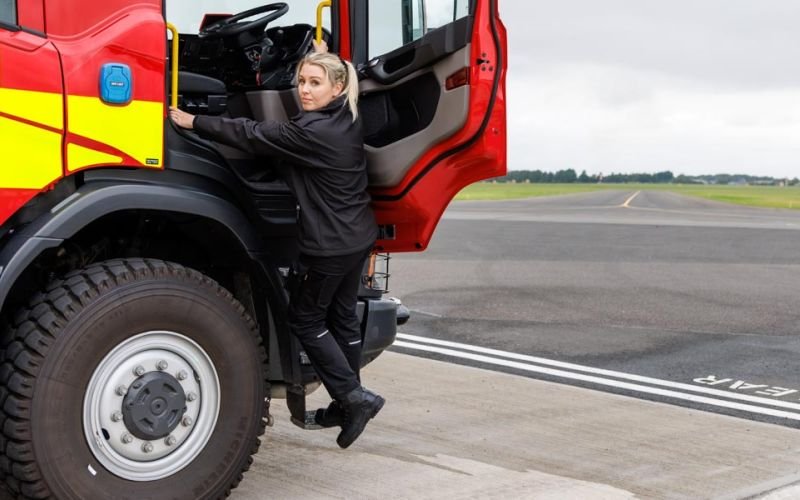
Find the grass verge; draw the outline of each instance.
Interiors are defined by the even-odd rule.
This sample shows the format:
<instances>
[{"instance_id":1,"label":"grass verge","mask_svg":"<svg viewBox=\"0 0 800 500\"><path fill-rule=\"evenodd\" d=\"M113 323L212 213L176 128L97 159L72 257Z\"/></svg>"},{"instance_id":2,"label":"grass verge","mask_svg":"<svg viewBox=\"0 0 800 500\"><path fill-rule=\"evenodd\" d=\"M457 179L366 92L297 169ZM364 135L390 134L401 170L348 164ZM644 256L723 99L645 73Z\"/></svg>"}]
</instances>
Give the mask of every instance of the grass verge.
<instances>
[{"instance_id":1,"label":"grass verge","mask_svg":"<svg viewBox=\"0 0 800 500\"><path fill-rule=\"evenodd\" d=\"M551 184L498 183L482 182L468 186L456 196L456 200L498 200L571 194L603 190L635 191L640 190L660 190L722 202L751 206L775 208L800 209L800 187L705 185L641 184Z\"/></svg>"}]
</instances>

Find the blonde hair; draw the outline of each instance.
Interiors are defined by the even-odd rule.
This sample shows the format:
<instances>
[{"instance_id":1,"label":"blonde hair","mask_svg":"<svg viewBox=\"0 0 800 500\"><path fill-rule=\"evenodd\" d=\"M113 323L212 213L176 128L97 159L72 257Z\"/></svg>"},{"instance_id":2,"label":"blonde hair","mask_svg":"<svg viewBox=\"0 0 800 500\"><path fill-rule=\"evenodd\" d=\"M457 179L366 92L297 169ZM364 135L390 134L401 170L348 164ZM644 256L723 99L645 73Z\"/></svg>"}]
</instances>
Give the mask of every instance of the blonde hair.
<instances>
[{"instance_id":1,"label":"blonde hair","mask_svg":"<svg viewBox=\"0 0 800 500\"><path fill-rule=\"evenodd\" d=\"M334 54L326 52L311 52L303 58L298 65L295 77L296 82L302 67L306 64L312 64L321 67L325 72L330 82L334 85L338 83L342 84L342 94L346 95L346 102L349 106L354 122L357 118L358 114L357 104L359 91L358 84L358 76L351 62L345 60Z\"/></svg>"}]
</instances>

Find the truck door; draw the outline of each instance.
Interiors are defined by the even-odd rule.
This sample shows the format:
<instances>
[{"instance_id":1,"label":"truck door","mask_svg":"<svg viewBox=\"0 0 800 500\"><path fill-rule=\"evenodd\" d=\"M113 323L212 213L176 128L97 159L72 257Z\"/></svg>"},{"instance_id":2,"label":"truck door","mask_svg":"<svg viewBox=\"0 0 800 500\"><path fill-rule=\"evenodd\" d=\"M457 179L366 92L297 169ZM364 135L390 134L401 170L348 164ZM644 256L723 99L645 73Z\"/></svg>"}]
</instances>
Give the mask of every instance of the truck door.
<instances>
[{"instance_id":1,"label":"truck door","mask_svg":"<svg viewBox=\"0 0 800 500\"><path fill-rule=\"evenodd\" d=\"M0 163L0 224L44 188L62 176L63 95L61 69L58 53L45 36L42 3L13 0L0 0L0 149L3 153Z\"/></svg>"},{"instance_id":2,"label":"truck door","mask_svg":"<svg viewBox=\"0 0 800 500\"><path fill-rule=\"evenodd\" d=\"M371 189L377 218L382 230L378 246L385 251L412 251L425 249L446 206L463 187L476 181L506 174L505 93L506 33L498 14L497 0L352 0L349 4L349 25L351 56L361 73L359 108L363 119Z\"/></svg>"}]
</instances>

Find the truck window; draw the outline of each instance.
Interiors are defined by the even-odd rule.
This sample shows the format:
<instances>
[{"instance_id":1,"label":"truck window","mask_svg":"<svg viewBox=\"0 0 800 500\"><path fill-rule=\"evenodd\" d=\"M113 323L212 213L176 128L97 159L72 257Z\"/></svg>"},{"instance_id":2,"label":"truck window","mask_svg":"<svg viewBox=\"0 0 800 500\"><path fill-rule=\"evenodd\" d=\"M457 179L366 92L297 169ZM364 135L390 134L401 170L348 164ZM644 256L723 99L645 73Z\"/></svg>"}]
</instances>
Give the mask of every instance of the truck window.
<instances>
[{"instance_id":1,"label":"truck window","mask_svg":"<svg viewBox=\"0 0 800 500\"><path fill-rule=\"evenodd\" d=\"M193 34L198 33L204 14L236 14L247 10L265 5L264 0L195 0L190 2L182 0L167 0L167 21L175 25L180 33ZM321 0L292 0L289 4L289 10L287 14L276 20L274 24L267 27L280 26L287 26L295 24L307 24L314 25L316 21L316 8ZM330 30L330 9L325 9L323 13L323 27Z\"/></svg>"},{"instance_id":2,"label":"truck window","mask_svg":"<svg viewBox=\"0 0 800 500\"><path fill-rule=\"evenodd\" d=\"M370 58L384 54L420 38L428 31L448 24L469 14L470 0L369 0L368 7L369 34L368 39L368 53Z\"/></svg>"},{"instance_id":3,"label":"truck window","mask_svg":"<svg viewBox=\"0 0 800 500\"><path fill-rule=\"evenodd\" d=\"M17 24L17 19L16 0L0 0L0 23L15 25Z\"/></svg>"}]
</instances>

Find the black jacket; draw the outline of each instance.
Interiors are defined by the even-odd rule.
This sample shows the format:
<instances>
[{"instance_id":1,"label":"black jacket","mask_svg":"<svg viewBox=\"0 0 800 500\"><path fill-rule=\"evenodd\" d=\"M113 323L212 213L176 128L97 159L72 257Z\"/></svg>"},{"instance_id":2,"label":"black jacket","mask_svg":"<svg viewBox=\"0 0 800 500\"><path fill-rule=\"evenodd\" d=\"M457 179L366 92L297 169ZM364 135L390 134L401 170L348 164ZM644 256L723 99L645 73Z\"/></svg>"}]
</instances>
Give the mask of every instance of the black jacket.
<instances>
[{"instance_id":1,"label":"black jacket","mask_svg":"<svg viewBox=\"0 0 800 500\"><path fill-rule=\"evenodd\" d=\"M217 117L197 116L192 125L201 136L259 155L281 159L278 170L298 200L300 210L298 239L301 252L309 255L322 256L343 255L365 250L374 244L377 236L377 226L370 205L370 198L367 189L366 159L364 153L361 120L354 121L345 99L342 95L324 108L299 114L286 123L269 120L259 122L243 118L231 119Z\"/></svg>"}]
</instances>

